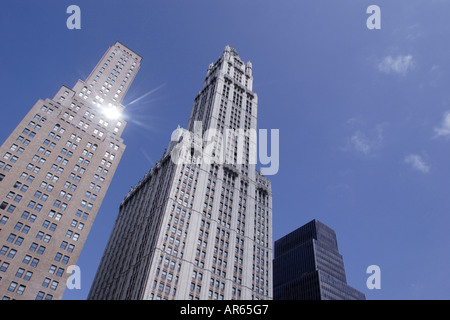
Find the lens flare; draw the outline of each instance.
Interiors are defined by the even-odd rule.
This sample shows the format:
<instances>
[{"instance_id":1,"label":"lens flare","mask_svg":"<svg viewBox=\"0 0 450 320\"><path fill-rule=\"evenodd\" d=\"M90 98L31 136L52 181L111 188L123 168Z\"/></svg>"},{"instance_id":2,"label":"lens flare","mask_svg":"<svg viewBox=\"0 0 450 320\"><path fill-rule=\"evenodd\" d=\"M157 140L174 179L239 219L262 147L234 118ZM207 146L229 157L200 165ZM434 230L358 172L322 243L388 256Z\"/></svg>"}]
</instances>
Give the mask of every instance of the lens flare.
<instances>
[{"instance_id":1,"label":"lens flare","mask_svg":"<svg viewBox=\"0 0 450 320\"><path fill-rule=\"evenodd\" d=\"M112 119L111 120L120 118L122 114L118 108L113 106L108 106L110 107L103 107L102 110L103 113L108 119Z\"/></svg>"}]
</instances>

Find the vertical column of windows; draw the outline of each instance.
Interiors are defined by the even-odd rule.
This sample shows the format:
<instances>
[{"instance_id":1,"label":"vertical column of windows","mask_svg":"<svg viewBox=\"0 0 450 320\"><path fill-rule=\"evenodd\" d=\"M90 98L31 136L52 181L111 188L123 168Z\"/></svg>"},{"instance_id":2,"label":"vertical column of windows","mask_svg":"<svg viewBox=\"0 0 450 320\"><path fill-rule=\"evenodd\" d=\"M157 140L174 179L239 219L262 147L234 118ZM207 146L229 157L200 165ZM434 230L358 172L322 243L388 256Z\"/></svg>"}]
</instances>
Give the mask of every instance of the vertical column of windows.
<instances>
[{"instance_id":1,"label":"vertical column of windows","mask_svg":"<svg viewBox=\"0 0 450 320\"><path fill-rule=\"evenodd\" d=\"M270 238L269 237L269 197L266 191L258 187L255 193L255 203L254 226L253 264L252 289L255 293L254 298L260 299L262 295L268 295L269 262L268 251ZM263 187L267 187L263 179L257 178L257 183L263 185Z\"/></svg>"},{"instance_id":2,"label":"vertical column of windows","mask_svg":"<svg viewBox=\"0 0 450 320\"><path fill-rule=\"evenodd\" d=\"M158 259L158 266L156 269L154 281L153 280L152 292L149 298L157 300L172 298L175 296L179 278L179 274L181 269L181 263L176 260L162 254Z\"/></svg>"}]
</instances>

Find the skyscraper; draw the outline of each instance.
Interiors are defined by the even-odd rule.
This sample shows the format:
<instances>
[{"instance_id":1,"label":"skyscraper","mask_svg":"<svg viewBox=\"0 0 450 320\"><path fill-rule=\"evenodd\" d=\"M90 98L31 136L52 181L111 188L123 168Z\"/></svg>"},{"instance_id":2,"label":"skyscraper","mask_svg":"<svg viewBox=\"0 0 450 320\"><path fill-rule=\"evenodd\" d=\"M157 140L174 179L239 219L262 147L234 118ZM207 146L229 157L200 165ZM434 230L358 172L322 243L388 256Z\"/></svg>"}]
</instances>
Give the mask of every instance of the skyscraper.
<instances>
[{"instance_id":1,"label":"skyscraper","mask_svg":"<svg viewBox=\"0 0 450 320\"><path fill-rule=\"evenodd\" d=\"M319 221L313 220L303 226L283 237L275 242L275 255L273 263L274 271L274 300L365 300L365 295L347 284L343 258L338 249L336 234L333 230Z\"/></svg>"},{"instance_id":2,"label":"skyscraper","mask_svg":"<svg viewBox=\"0 0 450 320\"><path fill-rule=\"evenodd\" d=\"M272 299L272 201L270 181L255 170L255 158L256 143L254 138L257 118L257 96L252 90L253 80L251 63L242 61L234 48L226 46L222 56L214 63L209 65L202 89L195 97L187 129L178 128L174 133L167 149L159 161L126 196L120 206L119 213L87 299Z\"/></svg>"},{"instance_id":3,"label":"skyscraper","mask_svg":"<svg viewBox=\"0 0 450 320\"><path fill-rule=\"evenodd\" d=\"M73 89L63 86L52 99L38 100L0 148L0 228L0 294L3 299L61 299L71 270L70 266L75 264L118 165L125 148L121 135L127 123L120 116L124 107L121 103L140 66L141 57L118 42L108 49L86 81L78 80Z\"/></svg>"}]
</instances>

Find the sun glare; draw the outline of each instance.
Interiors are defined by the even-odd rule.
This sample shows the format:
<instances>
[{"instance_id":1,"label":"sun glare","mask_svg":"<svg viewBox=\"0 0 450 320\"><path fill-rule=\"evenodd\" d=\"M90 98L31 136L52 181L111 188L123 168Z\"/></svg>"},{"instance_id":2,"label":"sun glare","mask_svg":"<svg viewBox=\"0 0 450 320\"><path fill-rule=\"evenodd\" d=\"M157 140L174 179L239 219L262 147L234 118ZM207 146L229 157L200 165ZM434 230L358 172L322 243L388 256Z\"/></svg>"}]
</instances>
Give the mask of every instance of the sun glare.
<instances>
[{"instance_id":1,"label":"sun glare","mask_svg":"<svg viewBox=\"0 0 450 320\"><path fill-rule=\"evenodd\" d=\"M103 114L109 119L116 119L120 118L122 114L120 110L117 107L113 106L109 106L107 107L103 107L102 110Z\"/></svg>"}]
</instances>

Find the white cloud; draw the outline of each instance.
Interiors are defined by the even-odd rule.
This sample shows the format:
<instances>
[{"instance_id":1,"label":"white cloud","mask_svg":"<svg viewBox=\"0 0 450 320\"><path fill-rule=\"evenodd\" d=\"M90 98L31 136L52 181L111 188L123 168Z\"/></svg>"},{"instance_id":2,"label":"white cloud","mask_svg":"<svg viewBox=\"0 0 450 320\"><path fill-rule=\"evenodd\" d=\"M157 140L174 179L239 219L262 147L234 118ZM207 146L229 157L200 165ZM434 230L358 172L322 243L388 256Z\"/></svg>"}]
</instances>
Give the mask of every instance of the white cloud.
<instances>
[{"instance_id":1,"label":"white cloud","mask_svg":"<svg viewBox=\"0 0 450 320\"><path fill-rule=\"evenodd\" d=\"M388 123L380 123L375 128L375 133L369 136L360 130L355 131L352 135L348 140L347 147L343 150L354 150L364 155L372 155L378 150L382 147L384 138L383 135L384 128Z\"/></svg>"},{"instance_id":2,"label":"white cloud","mask_svg":"<svg viewBox=\"0 0 450 320\"><path fill-rule=\"evenodd\" d=\"M448 111L444 114L444 118L440 126L440 127L433 128L437 136L450 136L450 111Z\"/></svg>"},{"instance_id":3,"label":"white cloud","mask_svg":"<svg viewBox=\"0 0 450 320\"><path fill-rule=\"evenodd\" d=\"M414 169L419 171L423 173L428 173L430 169L430 167L422 158L422 157L416 154L411 154L407 156L406 156L404 160L404 162L411 165Z\"/></svg>"},{"instance_id":4,"label":"white cloud","mask_svg":"<svg viewBox=\"0 0 450 320\"><path fill-rule=\"evenodd\" d=\"M414 67L415 63L412 55L408 55L402 56L400 55L395 58L388 56L383 59L378 65L378 70L388 74L392 73L404 75L410 70Z\"/></svg>"},{"instance_id":5,"label":"white cloud","mask_svg":"<svg viewBox=\"0 0 450 320\"><path fill-rule=\"evenodd\" d=\"M352 136L349 141L351 145L355 150L359 152L367 155L368 154L372 151L373 147L373 143L366 137L364 133L357 131Z\"/></svg>"}]
</instances>

